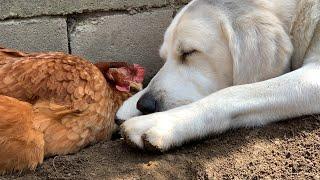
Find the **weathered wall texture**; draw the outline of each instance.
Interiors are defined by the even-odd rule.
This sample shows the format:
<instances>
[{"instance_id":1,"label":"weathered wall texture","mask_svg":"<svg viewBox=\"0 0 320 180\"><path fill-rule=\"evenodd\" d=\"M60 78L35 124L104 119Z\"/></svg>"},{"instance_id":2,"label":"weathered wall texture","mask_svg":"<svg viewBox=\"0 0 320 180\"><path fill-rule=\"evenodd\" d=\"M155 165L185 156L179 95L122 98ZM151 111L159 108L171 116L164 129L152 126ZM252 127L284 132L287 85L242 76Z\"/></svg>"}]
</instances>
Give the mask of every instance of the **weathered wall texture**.
<instances>
[{"instance_id":1,"label":"weathered wall texture","mask_svg":"<svg viewBox=\"0 0 320 180\"><path fill-rule=\"evenodd\" d=\"M0 22L0 44L6 47L15 48L20 50L29 51L59 51L68 52L68 44L67 27L66 18L52 17L40 17L42 18L22 19L8 20Z\"/></svg>"},{"instance_id":2,"label":"weathered wall texture","mask_svg":"<svg viewBox=\"0 0 320 180\"><path fill-rule=\"evenodd\" d=\"M162 62L158 55L158 50L161 44L164 31L169 24L176 9L188 0L27 0L6 0L0 2L0 46L17 49L25 51L60 51L74 54L82 56L92 61L112 60L119 61L126 61L132 63L139 63L147 68L147 81L154 75L161 66Z\"/></svg>"}]
</instances>

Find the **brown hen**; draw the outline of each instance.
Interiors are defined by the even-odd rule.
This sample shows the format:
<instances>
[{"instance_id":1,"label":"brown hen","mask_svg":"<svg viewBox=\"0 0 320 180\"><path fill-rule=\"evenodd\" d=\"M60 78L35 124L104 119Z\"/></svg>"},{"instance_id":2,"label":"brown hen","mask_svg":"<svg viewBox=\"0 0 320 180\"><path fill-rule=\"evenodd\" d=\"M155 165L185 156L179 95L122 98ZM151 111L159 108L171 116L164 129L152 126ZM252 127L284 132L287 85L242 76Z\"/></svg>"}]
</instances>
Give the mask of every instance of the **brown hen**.
<instances>
[{"instance_id":1,"label":"brown hen","mask_svg":"<svg viewBox=\"0 0 320 180\"><path fill-rule=\"evenodd\" d=\"M33 169L42 162L44 157L73 153L88 145L96 142L110 139L115 127L114 118L116 111L134 90L140 90L144 74L143 68L137 65L129 65L125 63L99 63L95 65L78 57L61 53L35 53L29 54L7 49L0 48L0 163L0 174L27 169Z\"/></svg>"}]
</instances>

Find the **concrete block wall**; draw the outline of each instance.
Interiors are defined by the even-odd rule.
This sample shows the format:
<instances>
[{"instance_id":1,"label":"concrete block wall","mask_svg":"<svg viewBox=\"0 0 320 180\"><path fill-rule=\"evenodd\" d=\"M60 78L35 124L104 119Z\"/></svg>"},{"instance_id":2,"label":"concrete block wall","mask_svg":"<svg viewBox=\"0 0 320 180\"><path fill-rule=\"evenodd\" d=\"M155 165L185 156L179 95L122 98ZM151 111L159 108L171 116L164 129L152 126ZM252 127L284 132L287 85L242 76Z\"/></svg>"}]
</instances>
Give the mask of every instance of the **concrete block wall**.
<instances>
[{"instance_id":1,"label":"concrete block wall","mask_svg":"<svg viewBox=\"0 0 320 180\"><path fill-rule=\"evenodd\" d=\"M56 51L69 52L68 48L68 44L67 25L66 18L60 17L36 17L38 18L24 19L19 19L0 21L0 45L6 47L13 48L25 51Z\"/></svg>"},{"instance_id":2,"label":"concrete block wall","mask_svg":"<svg viewBox=\"0 0 320 180\"><path fill-rule=\"evenodd\" d=\"M100 61L124 61L141 64L147 68L147 74L146 83L155 74L162 65L162 61L159 57L158 50L162 42L164 31L169 24L175 11L184 4L188 2L185 0L89 0L7 0L0 3L0 46L32 52L55 51L60 51L77 55L82 56L93 62Z\"/></svg>"}]
</instances>

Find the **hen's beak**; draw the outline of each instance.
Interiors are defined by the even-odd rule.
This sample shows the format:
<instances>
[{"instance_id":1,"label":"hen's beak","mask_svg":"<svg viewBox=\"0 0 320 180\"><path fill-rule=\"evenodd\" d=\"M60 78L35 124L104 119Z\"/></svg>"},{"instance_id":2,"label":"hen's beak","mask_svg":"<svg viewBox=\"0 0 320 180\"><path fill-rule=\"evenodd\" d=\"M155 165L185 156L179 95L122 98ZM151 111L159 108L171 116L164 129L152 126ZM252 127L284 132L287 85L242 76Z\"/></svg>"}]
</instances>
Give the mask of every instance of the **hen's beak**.
<instances>
[{"instance_id":1,"label":"hen's beak","mask_svg":"<svg viewBox=\"0 0 320 180\"><path fill-rule=\"evenodd\" d=\"M130 86L131 90L136 91L134 92L138 92L142 90L143 88L143 87L142 83L132 82L130 82Z\"/></svg>"}]
</instances>

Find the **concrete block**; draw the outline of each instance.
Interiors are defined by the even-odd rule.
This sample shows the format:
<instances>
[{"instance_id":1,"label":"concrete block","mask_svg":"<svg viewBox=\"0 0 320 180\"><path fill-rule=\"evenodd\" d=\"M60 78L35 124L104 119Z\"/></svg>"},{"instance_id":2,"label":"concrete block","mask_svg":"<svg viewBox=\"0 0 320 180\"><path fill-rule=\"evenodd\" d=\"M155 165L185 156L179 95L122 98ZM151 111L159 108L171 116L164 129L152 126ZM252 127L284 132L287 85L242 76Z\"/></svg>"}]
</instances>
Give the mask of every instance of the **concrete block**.
<instances>
[{"instance_id":1,"label":"concrete block","mask_svg":"<svg viewBox=\"0 0 320 180\"><path fill-rule=\"evenodd\" d=\"M122 10L127 10L131 8L148 7L161 7L169 4L170 2L167 0L0 0L0 20L15 17L29 17L45 15L64 15L76 13L88 12L99 11Z\"/></svg>"},{"instance_id":2,"label":"concrete block","mask_svg":"<svg viewBox=\"0 0 320 180\"><path fill-rule=\"evenodd\" d=\"M114 15L104 15L92 18L92 17L81 18L77 20L70 34L70 45L72 54L83 56L93 61L113 60L122 61L126 61L132 63L138 63L147 68L147 76L146 83L159 69L163 63L159 56L159 49L163 40L163 35L172 18L173 11L165 9L131 15L126 14Z\"/></svg>"},{"instance_id":3,"label":"concrete block","mask_svg":"<svg viewBox=\"0 0 320 180\"><path fill-rule=\"evenodd\" d=\"M65 18L49 18L45 17L43 18L39 18L20 20L12 20L4 21L0 22L0 46L17 49L24 51L57 51L68 52L68 47L67 24Z\"/></svg>"}]
</instances>

